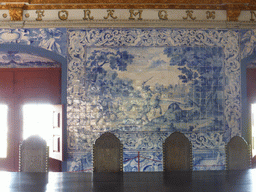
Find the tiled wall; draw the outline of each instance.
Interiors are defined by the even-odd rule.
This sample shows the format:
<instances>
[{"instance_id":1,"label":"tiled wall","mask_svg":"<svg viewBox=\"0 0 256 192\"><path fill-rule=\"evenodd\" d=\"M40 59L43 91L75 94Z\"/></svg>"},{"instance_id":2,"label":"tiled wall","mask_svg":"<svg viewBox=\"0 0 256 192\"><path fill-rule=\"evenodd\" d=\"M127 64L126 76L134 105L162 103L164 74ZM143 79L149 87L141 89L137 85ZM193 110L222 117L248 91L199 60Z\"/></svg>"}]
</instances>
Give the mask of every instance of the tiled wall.
<instances>
[{"instance_id":1,"label":"tiled wall","mask_svg":"<svg viewBox=\"0 0 256 192\"><path fill-rule=\"evenodd\" d=\"M36 47L45 49L49 51L51 51L64 57L68 56L67 55L67 29L63 28L43 28L41 29L0 29L0 44L11 45L28 45L32 47ZM24 50L20 50L20 52L24 52Z\"/></svg>"},{"instance_id":2,"label":"tiled wall","mask_svg":"<svg viewBox=\"0 0 256 192\"><path fill-rule=\"evenodd\" d=\"M162 152L162 143L173 131L179 131L185 134L193 144L193 170L204 170L209 169L214 170L225 169L225 145L233 135L241 135L240 69L239 56L239 32L232 30L195 30L163 29L90 29L86 30L74 29L68 31L69 42L68 49L68 87L67 98L68 104L67 108L68 122L68 171L92 171L92 145L99 136L106 131L112 132L120 139L124 146L124 171L163 171Z\"/></svg>"},{"instance_id":3,"label":"tiled wall","mask_svg":"<svg viewBox=\"0 0 256 192\"><path fill-rule=\"evenodd\" d=\"M185 134L192 143L193 147L193 170L215 170L224 169L225 159L224 147L232 136L241 135L241 71L240 60L254 54L255 46L255 30L224 30L156 29L65 29L61 29L0 29L0 44L29 45L46 49L67 58L68 62L67 71L67 171L92 171L92 147L96 139L106 131L112 132L120 139L124 146L124 171L162 171L162 144L167 137L176 130Z\"/></svg>"}]
</instances>

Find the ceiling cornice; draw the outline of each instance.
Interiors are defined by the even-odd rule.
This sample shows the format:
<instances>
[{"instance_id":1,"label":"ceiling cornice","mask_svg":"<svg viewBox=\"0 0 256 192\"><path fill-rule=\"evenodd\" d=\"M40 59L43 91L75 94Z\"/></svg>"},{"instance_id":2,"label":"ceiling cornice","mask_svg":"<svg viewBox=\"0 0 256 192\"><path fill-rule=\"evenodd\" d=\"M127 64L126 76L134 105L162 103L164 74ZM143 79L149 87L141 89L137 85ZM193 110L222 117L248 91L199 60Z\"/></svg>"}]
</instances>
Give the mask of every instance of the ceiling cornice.
<instances>
[{"instance_id":1,"label":"ceiling cornice","mask_svg":"<svg viewBox=\"0 0 256 192\"><path fill-rule=\"evenodd\" d=\"M130 1L124 0L61 0L63 1L55 0L6 0L0 2L0 10L9 10L11 21L23 21L23 10L55 10L60 9L64 10L73 9L171 9L204 10L225 10L227 17L227 21L237 21L241 11L248 10L252 11L256 10L256 0L128 0Z\"/></svg>"},{"instance_id":2,"label":"ceiling cornice","mask_svg":"<svg viewBox=\"0 0 256 192\"><path fill-rule=\"evenodd\" d=\"M8 4L24 4L24 10L41 9L204 9L227 10L233 8L241 10L256 10L256 0L128 0L130 1L124 0L61 0L63 1L55 0L4 0L6 1L1 1L0 5L0 9L6 9Z\"/></svg>"}]
</instances>

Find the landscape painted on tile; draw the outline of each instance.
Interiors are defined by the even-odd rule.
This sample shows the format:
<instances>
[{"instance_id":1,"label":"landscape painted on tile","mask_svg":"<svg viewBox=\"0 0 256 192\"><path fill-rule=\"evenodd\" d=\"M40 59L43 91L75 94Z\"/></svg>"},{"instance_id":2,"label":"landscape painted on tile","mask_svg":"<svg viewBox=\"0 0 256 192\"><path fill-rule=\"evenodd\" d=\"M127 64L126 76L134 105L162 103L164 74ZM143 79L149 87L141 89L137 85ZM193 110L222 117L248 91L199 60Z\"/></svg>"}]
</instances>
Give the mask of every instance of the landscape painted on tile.
<instances>
[{"instance_id":1,"label":"landscape painted on tile","mask_svg":"<svg viewBox=\"0 0 256 192\"><path fill-rule=\"evenodd\" d=\"M94 105L90 105L90 112L94 118L88 119L95 122L94 131L102 130L113 131L123 129L126 131L133 131L134 127L136 131L171 131L192 132L223 131L224 127L223 112L223 58L222 49L217 47L212 48L196 47L157 47L153 48L145 47L129 47L127 48L95 48L87 50L88 57L85 66L85 77L82 81L86 82L85 91L88 99L88 103L97 103Z\"/></svg>"}]
</instances>

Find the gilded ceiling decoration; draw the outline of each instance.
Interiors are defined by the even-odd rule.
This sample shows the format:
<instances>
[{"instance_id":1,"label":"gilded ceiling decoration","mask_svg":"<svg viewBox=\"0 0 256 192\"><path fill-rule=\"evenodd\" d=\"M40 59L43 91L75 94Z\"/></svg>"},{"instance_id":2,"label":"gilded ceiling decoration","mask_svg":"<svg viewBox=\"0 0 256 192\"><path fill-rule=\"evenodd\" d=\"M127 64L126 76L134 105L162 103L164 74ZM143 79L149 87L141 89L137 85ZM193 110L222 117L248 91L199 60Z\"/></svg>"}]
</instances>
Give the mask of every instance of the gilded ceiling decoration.
<instances>
[{"instance_id":1,"label":"gilded ceiling decoration","mask_svg":"<svg viewBox=\"0 0 256 192\"><path fill-rule=\"evenodd\" d=\"M1 1L0 5L0 9L5 9L7 8L6 4L14 3L17 4L24 4L24 9L28 10L35 9L96 9L110 9L108 8L117 9L133 9L131 8L138 9L217 9L226 10L235 8L236 9L245 10L249 10L256 9L256 4L255 0L128 0L130 1L124 0L61 0L63 1L55 0L4 0L6 1Z\"/></svg>"},{"instance_id":2,"label":"gilded ceiling decoration","mask_svg":"<svg viewBox=\"0 0 256 192\"><path fill-rule=\"evenodd\" d=\"M246 10L256 10L256 0L128 0L130 1L124 0L61 0L63 1L55 0L6 0L0 2L0 10L9 10L11 21L23 21L23 10L53 10L60 9L64 10L73 9L174 9L199 10L225 10L227 15L227 21L237 21L241 11ZM68 12L65 13L58 16L61 20L65 20L67 18ZM27 13L24 17L30 17Z\"/></svg>"}]
</instances>

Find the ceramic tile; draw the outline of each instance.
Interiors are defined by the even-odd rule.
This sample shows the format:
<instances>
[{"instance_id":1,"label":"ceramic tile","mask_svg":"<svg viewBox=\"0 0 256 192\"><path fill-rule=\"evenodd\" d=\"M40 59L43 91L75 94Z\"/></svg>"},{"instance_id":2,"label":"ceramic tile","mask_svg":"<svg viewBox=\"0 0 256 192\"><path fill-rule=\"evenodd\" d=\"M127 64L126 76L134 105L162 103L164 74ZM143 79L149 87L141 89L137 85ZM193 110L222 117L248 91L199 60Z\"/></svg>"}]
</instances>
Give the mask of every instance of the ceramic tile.
<instances>
[{"instance_id":1,"label":"ceramic tile","mask_svg":"<svg viewBox=\"0 0 256 192\"><path fill-rule=\"evenodd\" d=\"M70 132L69 126L77 125L77 134L71 133L69 141L76 141L80 149L85 149L96 141L78 139L86 133L78 130L82 129L88 132L101 134L106 131L112 132L123 142L125 158L132 158L138 151L149 154L149 159L156 158L153 154L157 153L162 156L162 144L167 136L176 130L185 134L191 142L198 161L194 161L195 169L207 165L207 169L216 169L215 165L209 163L213 157L216 161L217 157L216 153L210 157L210 151L223 147L230 137L241 134L240 120L241 116L240 92L231 88L241 85L240 74L238 31L232 30L143 29L72 29L68 30L69 45L68 50L69 57L68 70L68 99L75 98L86 101L85 107L80 107L78 121L75 114L68 117L68 132ZM154 168L162 164L153 164L145 159L142 171L155 171L163 168ZM136 159L126 162L125 171L136 171L136 166L129 165L136 163ZM90 127L90 129L80 128L81 124ZM79 152L79 148L67 150L74 152ZM70 109L75 104L68 100Z\"/></svg>"}]
</instances>

